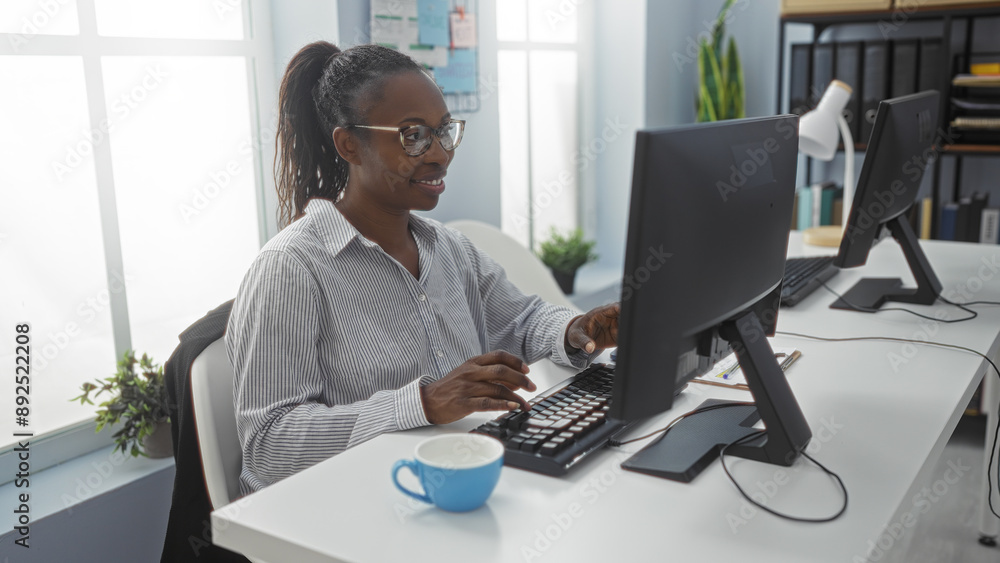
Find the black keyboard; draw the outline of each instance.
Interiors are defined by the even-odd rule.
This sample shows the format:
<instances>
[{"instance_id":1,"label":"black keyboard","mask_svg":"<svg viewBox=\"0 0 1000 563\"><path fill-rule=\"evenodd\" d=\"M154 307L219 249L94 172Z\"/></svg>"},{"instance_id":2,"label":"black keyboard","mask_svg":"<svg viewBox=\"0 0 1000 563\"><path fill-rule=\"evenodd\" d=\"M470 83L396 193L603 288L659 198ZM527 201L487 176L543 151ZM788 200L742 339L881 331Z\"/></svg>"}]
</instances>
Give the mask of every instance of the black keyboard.
<instances>
[{"instance_id":1,"label":"black keyboard","mask_svg":"<svg viewBox=\"0 0 1000 563\"><path fill-rule=\"evenodd\" d=\"M472 431L495 437L505 444L505 465L554 476L562 475L591 452L602 447L615 435L630 425L607 416L610 405L614 368L603 364L593 364L588 368L556 385L529 401L530 412L519 410L506 413L480 426Z\"/></svg>"},{"instance_id":2,"label":"black keyboard","mask_svg":"<svg viewBox=\"0 0 1000 563\"><path fill-rule=\"evenodd\" d=\"M832 264L835 256L818 256L814 257L791 258L786 260L784 276L782 284L780 305L784 307L790 307L795 305L818 288L825 282L836 275L840 270Z\"/></svg>"}]
</instances>

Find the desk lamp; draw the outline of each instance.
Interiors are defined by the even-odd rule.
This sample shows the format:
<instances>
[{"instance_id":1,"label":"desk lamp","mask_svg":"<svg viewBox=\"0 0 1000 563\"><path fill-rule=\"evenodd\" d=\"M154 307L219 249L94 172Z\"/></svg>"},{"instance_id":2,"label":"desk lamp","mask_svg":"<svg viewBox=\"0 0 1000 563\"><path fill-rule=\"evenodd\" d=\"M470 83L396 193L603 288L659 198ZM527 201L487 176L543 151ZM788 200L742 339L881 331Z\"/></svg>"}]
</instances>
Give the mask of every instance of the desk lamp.
<instances>
[{"instance_id":1,"label":"desk lamp","mask_svg":"<svg viewBox=\"0 0 1000 563\"><path fill-rule=\"evenodd\" d=\"M849 215L854 186L854 140L849 127L842 113L852 93L852 87L841 81L835 79L829 85L815 109L805 114L800 118L799 137L799 151L807 155L825 161L831 161L834 157L838 143L838 126L845 152L845 165L843 185L843 199L842 226L832 226L814 227L804 231L804 241L808 244L824 246L838 246Z\"/></svg>"}]
</instances>

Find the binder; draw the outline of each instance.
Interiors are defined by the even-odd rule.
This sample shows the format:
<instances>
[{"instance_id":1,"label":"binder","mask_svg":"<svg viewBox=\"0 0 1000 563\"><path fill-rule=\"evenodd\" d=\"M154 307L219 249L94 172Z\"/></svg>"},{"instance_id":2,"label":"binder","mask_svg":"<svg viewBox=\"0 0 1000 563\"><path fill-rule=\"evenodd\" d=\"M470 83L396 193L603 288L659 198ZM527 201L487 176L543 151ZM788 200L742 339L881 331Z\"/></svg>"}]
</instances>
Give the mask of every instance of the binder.
<instances>
[{"instance_id":1,"label":"binder","mask_svg":"<svg viewBox=\"0 0 1000 563\"><path fill-rule=\"evenodd\" d=\"M894 40L892 44L892 77L890 94L893 98L910 94L916 92L919 45L917 40Z\"/></svg>"},{"instance_id":2,"label":"binder","mask_svg":"<svg viewBox=\"0 0 1000 563\"><path fill-rule=\"evenodd\" d=\"M966 197L961 199L957 204L954 227L954 235L952 240L959 241L967 241L967 236L969 225L969 220L971 204L971 198Z\"/></svg>"},{"instance_id":3,"label":"binder","mask_svg":"<svg viewBox=\"0 0 1000 563\"><path fill-rule=\"evenodd\" d=\"M801 115L810 110L810 95L812 44L792 44L791 49L791 61L789 83L789 95L790 113Z\"/></svg>"},{"instance_id":4,"label":"binder","mask_svg":"<svg viewBox=\"0 0 1000 563\"><path fill-rule=\"evenodd\" d=\"M888 44L884 42L865 43L862 91L862 109L864 118L861 122L861 136L859 142L866 144L870 138L879 103L888 97Z\"/></svg>"},{"instance_id":5,"label":"binder","mask_svg":"<svg viewBox=\"0 0 1000 563\"><path fill-rule=\"evenodd\" d=\"M941 219L939 227L939 234L938 238L941 240L955 240L955 230L957 213L959 205L955 203L947 203L942 206L941 213Z\"/></svg>"},{"instance_id":6,"label":"binder","mask_svg":"<svg viewBox=\"0 0 1000 563\"><path fill-rule=\"evenodd\" d=\"M834 43L818 43L813 45L812 73L811 92L811 107L815 107L832 80L834 76Z\"/></svg>"},{"instance_id":7,"label":"binder","mask_svg":"<svg viewBox=\"0 0 1000 563\"><path fill-rule=\"evenodd\" d=\"M996 244L1000 243L1000 209L996 208L987 208L982 211L981 218L981 226L979 242L986 244Z\"/></svg>"},{"instance_id":8,"label":"binder","mask_svg":"<svg viewBox=\"0 0 1000 563\"><path fill-rule=\"evenodd\" d=\"M861 94L862 54L863 44L859 42L842 42L836 44L835 53L835 78L851 86L852 94L843 112L844 117L856 142L861 135Z\"/></svg>"},{"instance_id":9,"label":"binder","mask_svg":"<svg viewBox=\"0 0 1000 563\"><path fill-rule=\"evenodd\" d=\"M920 49L918 83L918 91L933 90L942 90L943 60L944 53L942 43L940 39L932 38L924 38L920 40Z\"/></svg>"},{"instance_id":10,"label":"binder","mask_svg":"<svg viewBox=\"0 0 1000 563\"><path fill-rule=\"evenodd\" d=\"M965 238L969 242L979 242L981 232L982 214L988 202L989 197L986 192L979 191L974 193L970 199L968 222Z\"/></svg>"}]
</instances>

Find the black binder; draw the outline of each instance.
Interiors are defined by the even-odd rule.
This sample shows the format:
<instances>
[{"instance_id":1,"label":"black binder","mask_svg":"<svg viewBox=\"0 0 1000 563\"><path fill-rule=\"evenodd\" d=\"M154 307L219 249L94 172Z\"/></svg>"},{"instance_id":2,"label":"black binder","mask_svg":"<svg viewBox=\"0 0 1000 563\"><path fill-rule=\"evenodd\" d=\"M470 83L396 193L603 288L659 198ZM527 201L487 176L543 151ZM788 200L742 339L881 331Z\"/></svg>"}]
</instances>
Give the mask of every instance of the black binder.
<instances>
[{"instance_id":1,"label":"black binder","mask_svg":"<svg viewBox=\"0 0 1000 563\"><path fill-rule=\"evenodd\" d=\"M811 106L814 107L820 100L832 80L834 76L834 43L818 43L813 46L812 74L811 91Z\"/></svg>"},{"instance_id":2,"label":"black binder","mask_svg":"<svg viewBox=\"0 0 1000 563\"><path fill-rule=\"evenodd\" d=\"M862 90L862 109L864 118L861 123L861 134L859 142L866 144L870 138L877 111L878 105L882 100L888 98L888 87L889 51L887 42L865 43L865 48Z\"/></svg>"},{"instance_id":3,"label":"black binder","mask_svg":"<svg viewBox=\"0 0 1000 563\"><path fill-rule=\"evenodd\" d=\"M789 112L800 116L812 108L810 104L810 95L812 44L805 44L792 44L791 49L791 61L789 83Z\"/></svg>"},{"instance_id":4,"label":"black binder","mask_svg":"<svg viewBox=\"0 0 1000 563\"><path fill-rule=\"evenodd\" d=\"M844 42L836 44L835 69L835 78L849 85L852 89L852 94L843 112L845 118L856 143L861 135L861 68L862 42Z\"/></svg>"},{"instance_id":5,"label":"black binder","mask_svg":"<svg viewBox=\"0 0 1000 563\"><path fill-rule=\"evenodd\" d=\"M919 45L918 40L894 40L892 44L892 77L890 94L893 98L910 94L916 93Z\"/></svg>"},{"instance_id":6,"label":"black binder","mask_svg":"<svg viewBox=\"0 0 1000 563\"><path fill-rule=\"evenodd\" d=\"M989 193L978 191L971 196L969 209L968 222L965 235L964 240L968 242L980 242L980 234L982 217L982 213L988 203Z\"/></svg>"},{"instance_id":7,"label":"black binder","mask_svg":"<svg viewBox=\"0 0 1000 563\"><path fill-rule=\"evenodd\" d=\"M942 90L942 77L945 73L943 68L944 60L942 43L940 39L932 38L925 38L920 40L920 52L918 82L918 91L932 90Z\"/></svg>"}]
</instances>

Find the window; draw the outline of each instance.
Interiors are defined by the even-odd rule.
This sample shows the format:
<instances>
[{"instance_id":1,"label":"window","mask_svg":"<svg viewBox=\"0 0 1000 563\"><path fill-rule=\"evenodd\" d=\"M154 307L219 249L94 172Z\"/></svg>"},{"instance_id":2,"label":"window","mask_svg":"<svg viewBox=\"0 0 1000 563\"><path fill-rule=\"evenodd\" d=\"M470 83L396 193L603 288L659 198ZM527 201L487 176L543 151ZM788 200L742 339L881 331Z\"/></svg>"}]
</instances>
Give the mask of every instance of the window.
<instances>
[{"instance_id":1,"label":"window","mask_svg":"<svg viewBox=\"0 0 1000 563\"><path fill-rule=\"evenodd\" d=\"M266 189L261 144L257 107L274 107L273 96L257 85L259 73L272 72L270 43L256 38L250 23L269 25L266 15L240 0L135 2L130 0L5 0L0 7L0 75L9 87L0 89L0 257L4 272L0 282L0 335L10 342L0 348L0 363L13 367L14 325L27 322L31 327L30 431L37 436L82 426L93 418L94 407L70 403L83 381L109 376L127 348L150 354L160 365L167 360L181 331L211 309L232 297L272 223L259 203ZM0 451L12 445L16 420L3 420ZM13 405L13 384L0 385L0 404Z\"/></svg>"},{"instance_id":2,"label":"window","mask_svg":"<svg viewBox=\"0 0 1000 563\"><path fill-rule=\"evenodd\" d=\"M551 226L563 230L580 225L580 173L576 148L580 140L581 82L580 14L579 3L555 0L505 0L497 3L498 67L500 126L502 229L532 249L547 237Z\"/></svg>"}]
</instances>

